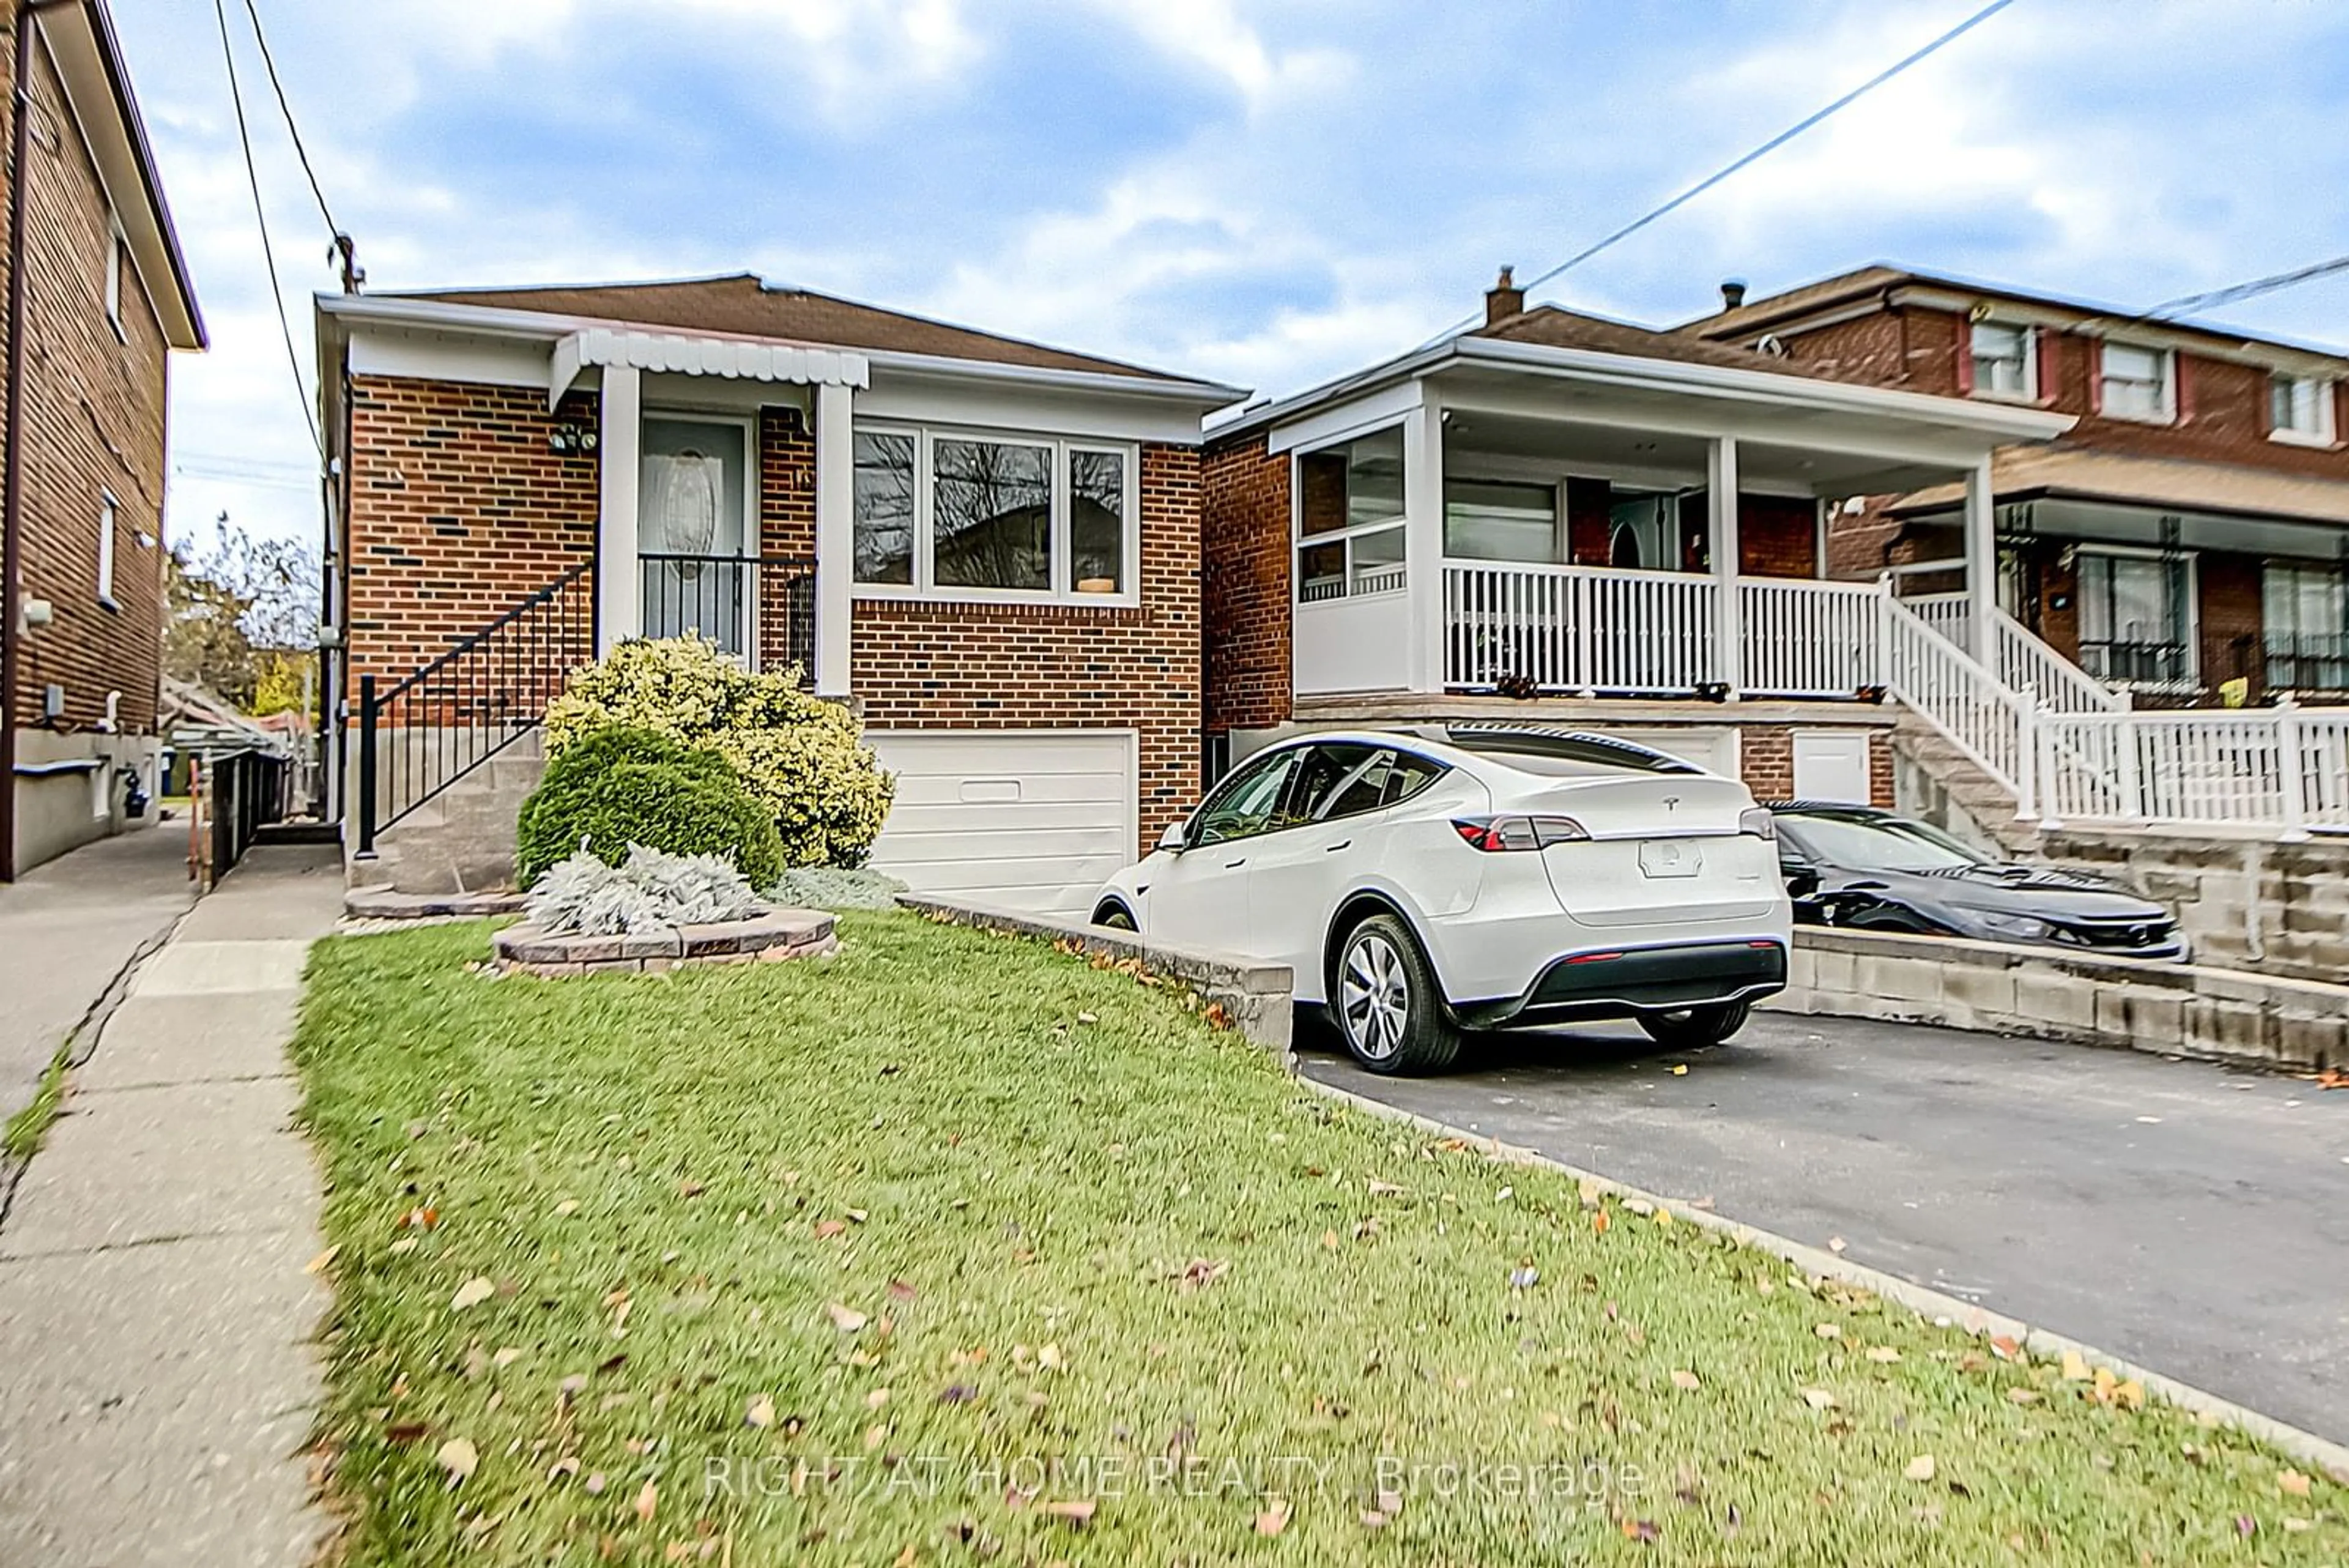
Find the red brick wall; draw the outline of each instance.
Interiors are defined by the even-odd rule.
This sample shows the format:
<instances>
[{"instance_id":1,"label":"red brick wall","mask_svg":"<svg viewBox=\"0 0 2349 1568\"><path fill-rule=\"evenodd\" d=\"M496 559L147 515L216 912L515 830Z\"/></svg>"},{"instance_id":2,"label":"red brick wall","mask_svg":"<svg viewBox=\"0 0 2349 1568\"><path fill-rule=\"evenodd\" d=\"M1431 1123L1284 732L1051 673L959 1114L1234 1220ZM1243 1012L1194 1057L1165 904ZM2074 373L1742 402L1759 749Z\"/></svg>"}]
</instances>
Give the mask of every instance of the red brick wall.
<instances>
[{"instance_id":1,"label":"red brick wall","mask_svg":"<svg viewBox=\"0 0 2349 1568\"><path fill-rule=\"evenodd\" d=\"M1610 565L1613 531L1610 481L1570 476L1566 482L1569 564L1603 566Z\"/></svg>"},{"instance_id":2,"label":"red brick wall","mask_svg":"<svg viewBox=\"0 0 2349 1568\"><path fill-rule=\"evenodd\" d=\"M2208 690L2238 676L2251 679L2253 697L2262 690L2263 574L2261 557L2224 552L2202 552L2196 562L2201 684Z\"/></svg>"},{"instance_id":3,"label":"red brick wall","mask_svg":"<svg viewBox=\"0 0 2349 1568\"><path fill-rule=\"evenodd\" d=\"M1816 574L1816 503L1811 500L1745 494L1740 496L1738 511L1740 571L1745 575L1808 578Z\"/></svg>"},{"instance_id":4,"label":"red brick wall","mask_svg":"<svg viewBox=\"0 0 2349 1568\"><path fill-rule=\"evenodd\" d=\"M1739 729L1741 779L1758 801L1786 800L1795 797L1792 727L1748 724ZM1878 729L1870 732L1868 754L1871 805L1889 809L1894 805L1893 757L1889 732Z\"/></svg>"},{"instance_id":5,"label":"red brick wall","mask_svg":"<svg viewBox=\"0 0 2349 1568\"><path fill-rule=\"evenodd\" d=\"M167 349L159 320L128 257L122 261L120 337L105 314L107 272L114 255L110 208L52 65L38 52L32 94L36 104L26 193L27 316L23 592L54 606L55 619L24 636L20 689L5 697L19 725L40 724L44 688L53 682L65 687L64 729L88 729L104 719L108 692L119 691L119 724L125 732L152 732L160 679L163 582L162 522ZM111 609L100 605L96 591L104 492L118 502ZM14 50L0 50L0 78L5 78ZM7 175L0 171L0 204L7 200Z\"/></svg>"},{"instance_id":6,"label":"red brick wall","mask_svg":"<svg viewBox=\"0 0 2349 1568\"><path fill-rule=\"evenodd\" d=\"M595 425L595 395L576 392L550 416L543 393L521 389L368 376L352 379L347 584L350 696L365 673L387 683L408 675L594 554L599 503L599 463L594 455L558 455L548 449L549 433L559 424Z\"/></svg>"},{"instance_id":7,"label":"red brick wall","mask_svg":"<svg viewBox=\"0 0 2349 1568\"><path fill-rule=\"evenodd\" d=\"M1181 819L1198 801L1201 759L1201 459L1195 448L1145 443L1141 461L1141 604L1132 607L958 605L860 598L854 604L851 683L870 729L1138 729L1140 737L1140 853L1148 851L1168 823Z\"/></svg>"},{"instance_id":8,"label":"red brick wall","mask_svg":"<svg viewBox=\"0 0 2349 1568\"><path fill-rule=\"evenodd\" d=\"M1203 459L1202 541L1206 660L1205 725L1209 733L1274 726L1289 719L1293 694L1290 469L1288 454L1268 454L1264 433L1209 443Z\"/></svg>"}]
</instances>

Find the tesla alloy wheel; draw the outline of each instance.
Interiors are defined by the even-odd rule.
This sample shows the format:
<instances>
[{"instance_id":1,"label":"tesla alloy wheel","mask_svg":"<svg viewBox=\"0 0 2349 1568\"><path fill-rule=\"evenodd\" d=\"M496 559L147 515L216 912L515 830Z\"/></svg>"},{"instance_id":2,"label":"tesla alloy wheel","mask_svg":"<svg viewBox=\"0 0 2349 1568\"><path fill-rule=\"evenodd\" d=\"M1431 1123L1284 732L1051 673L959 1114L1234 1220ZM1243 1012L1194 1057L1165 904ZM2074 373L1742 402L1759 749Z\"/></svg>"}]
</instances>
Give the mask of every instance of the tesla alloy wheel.
<instances>
[{"instance_id":1,"label":"tesla alloy wheel","mask_svg":"<svg viewBox=\"0 0 2349 1568\"><path fill-rule=\"evenodd\" d=\"M1331 995L1337 1022L1351 1054L1365 1067L1381 1075L1438 1072L1453 1064L1461 1044L1432 972L1407 928L1394 916L1381 914L1363 920L1348 931L1338 956Z\"/></svg>"}]
</instances>

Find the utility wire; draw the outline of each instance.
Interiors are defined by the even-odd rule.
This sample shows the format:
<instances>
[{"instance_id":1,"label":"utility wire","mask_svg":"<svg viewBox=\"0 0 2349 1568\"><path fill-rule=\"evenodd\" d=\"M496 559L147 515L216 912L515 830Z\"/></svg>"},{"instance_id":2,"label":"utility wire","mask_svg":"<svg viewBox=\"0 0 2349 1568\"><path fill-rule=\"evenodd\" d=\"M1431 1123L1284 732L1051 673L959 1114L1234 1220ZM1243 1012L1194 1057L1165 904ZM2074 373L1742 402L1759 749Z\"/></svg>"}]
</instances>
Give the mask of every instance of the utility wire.
<instances>
[{"instance_id":1,"label":"utility wire","mask_svg":"<svg viewBox=\"0 0 2349 1568\"><path fill-rule=\"evenodd\" d=\"M2179 297L2151 307L2137 318L2146 320L2172 317L2233 304L2338 274L2349 272L2349 254L2214 290Z\"/></svg>"},{"instance_id":2,"label":"utility wire","mask_svg":"<svg viewBox=\"0 0 2349 1568\"><path fill-rule=\"evenodd\" d=\"M270 284L271 296L277 313L300 403L315 447L325 456L325 446L302 370L301 362L284 299L266 219L226 17L224 0L215 0L215 10L240 139Z\"/></svg>"},{"instance_id":3,"label":"utility wire","mask_svg":"<svg viewBox=\"0 0 2349 1568\"><path fill-rule=\"evenodd\" d=\"M1528 292L1583 264L1675 211L1826 120L1861 98L1928 58L2013 4L2015 0L1993 0L1950 29L1808 116L1661 203L1521 286ZM1475 323L1478 318L1472 315L1439 332L1423 348Z\"/></svg>"},{"instance_id":4,"label":"utility wire","mask_svg":"<svg viewBox=\"0 0 2349 1568\"><path fill-rule=\"evenodd\" d=\"M307 152L277 69L262 25L255 0L245 0L245 6L262 57L294 146L318 207L332 237L339 240L344 233L332 213L322 187Z\"/></svg>"}]
</instances>

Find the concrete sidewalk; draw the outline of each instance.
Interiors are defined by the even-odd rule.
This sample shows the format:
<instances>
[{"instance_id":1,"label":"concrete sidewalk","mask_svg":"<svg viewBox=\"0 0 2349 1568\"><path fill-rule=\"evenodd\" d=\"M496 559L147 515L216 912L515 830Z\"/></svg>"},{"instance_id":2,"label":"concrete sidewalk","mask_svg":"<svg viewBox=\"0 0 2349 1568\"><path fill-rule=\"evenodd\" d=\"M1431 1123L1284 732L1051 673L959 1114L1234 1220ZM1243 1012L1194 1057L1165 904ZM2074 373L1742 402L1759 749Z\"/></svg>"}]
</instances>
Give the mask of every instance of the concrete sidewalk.
<instances>
[{"instance_id":1,"label":"concrete sidewalk","mask_svg":"<svg viewBox=\"0 0 2349 1568\"><path fill-rule=\"evenodd\" d=\"M178 819L99 840L36 868L15 884L0 885L0 992L8 1002L0 1011L0 1118L28 1104L59 1045L140 950L159 940L196 898L186 871L187 823Z\"/></svg>"},{"instance_id":2,"label":"concrete sidewalk","mask_svg":"<svg viewBox=\"0 0 2349 1568\"><path fill-rule=\"evenodd\" d=\"M312 1343L327 1293L303 1268L317 1251L318 1174L292 1119L299 1096L286 1055L307 944L334 927L344 889L336 850L290 846L258 848L140 965L86 1064L73 1071L66 1113L26 1172L0 1234L0 1563L68 1563L99 1568L188 1563L302 1568L326 1533L303 1455L323 1386Z\"/></svg>"}]
</instances>

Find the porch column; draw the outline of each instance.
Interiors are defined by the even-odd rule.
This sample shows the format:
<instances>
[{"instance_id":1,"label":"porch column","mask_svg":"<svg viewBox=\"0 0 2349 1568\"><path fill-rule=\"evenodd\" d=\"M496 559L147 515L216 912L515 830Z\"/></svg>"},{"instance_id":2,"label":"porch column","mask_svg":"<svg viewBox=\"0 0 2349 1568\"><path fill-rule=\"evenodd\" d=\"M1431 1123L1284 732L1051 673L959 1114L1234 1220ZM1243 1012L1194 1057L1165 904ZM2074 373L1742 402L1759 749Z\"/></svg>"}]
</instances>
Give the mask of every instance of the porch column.
<instances>
[{"instance_id":1,"label":"porch column","mask_svg":"<svg viewBox=\"0 0 2349 1568\"><path fill-rule=\"evenodd\" d=\"M614 365L603 369L599 407L600 497L595 577L596 651L599 658L641 630L638 537L641 426L641 371L634 367Z\"/></svg>"},{"instance_id":2,"label":"porch column","mask_svg":"<svg viewBox=\"0 0 2349 1568\"><path fill-rule=\"evenodd\" d=\"M1712 441L1708 464L1709 547L1716 594L1715 670L1733 699L1743 693L1743 623L1739 590L1740 540L1738 513L1739 472L1736 438L1720 436Z\"/></svg>"},{"instance_id":3,"label":"porch column","mask_svg":"<svg viewBox=\"0 0 2349 1568\"><path fill-rule=\"evenodd\" d=\"M813 688L818 696L845 698L850 693L852 597L854 569L854 498L853 389L843 384L818 383L814 389L816 584Z\"/></svg>"},{"instance_id":4,"label":"porch column","mask_svg":"<svg viewBox=\"0 0 2349 1568\"><path fill-rule=\"evenodd\" d=\"M1996 613L1997 598L1994 493L1990 459L1985 458L1966 474L1963 526L1971 654L1986 670L1998 674Z\"/></svg>"},{"instance_id":5,"label":"porch column","mask_svg":"<svg viewBox=\"0 0 2349 1568\"><path fill-rule=\"evenodd\" d=\"M1407 413L1403 423L1406 600L1411 642L1408 668L1411 691L1440 693L1445 686L1444 650L1445 635L1443 572L1444 500L1443 423L1441 405L1423 391L1422 405Z\"/></svg>"}]
</instances>

